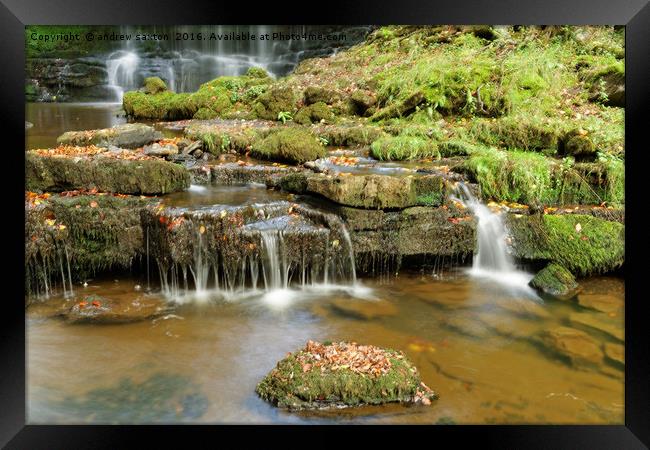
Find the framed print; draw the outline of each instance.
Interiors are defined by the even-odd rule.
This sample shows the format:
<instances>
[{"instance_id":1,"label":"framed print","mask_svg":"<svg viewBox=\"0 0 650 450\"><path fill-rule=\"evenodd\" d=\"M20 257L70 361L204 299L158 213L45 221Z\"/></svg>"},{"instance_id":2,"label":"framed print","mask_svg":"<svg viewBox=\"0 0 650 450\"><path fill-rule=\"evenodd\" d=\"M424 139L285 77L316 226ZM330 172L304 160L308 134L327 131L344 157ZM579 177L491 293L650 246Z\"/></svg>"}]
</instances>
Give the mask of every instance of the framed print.
<instances>
[{"instance_id":1,"label":"framed print","mask_svg":"<svg viewBox=\"0 0 650 450\"><path fill-rule=\"evenodd\" d=\"M331 5L318 17L230 9L222 12L207 3L182 8L169 2L90 5L70 0L62 4L4 1L2 90L12 142L6 150L7 198L17 211L5 214L9 237L24 230L24 240L8 238L7 312L3 315L2 442L9 448L75 448L128 446L134 436L221 432L233 424L264 433L277 429L258 425L289 425L309 434L323 425L370 425L364 431L415 433L441 432L458 441L473 437L498 448L648 448L648 368L639 256L647 239L642 224L643 114L648 96L647 27L650 10L643 0L614 6L606 2L454 4Z\"/></svg>"}]
</instances>

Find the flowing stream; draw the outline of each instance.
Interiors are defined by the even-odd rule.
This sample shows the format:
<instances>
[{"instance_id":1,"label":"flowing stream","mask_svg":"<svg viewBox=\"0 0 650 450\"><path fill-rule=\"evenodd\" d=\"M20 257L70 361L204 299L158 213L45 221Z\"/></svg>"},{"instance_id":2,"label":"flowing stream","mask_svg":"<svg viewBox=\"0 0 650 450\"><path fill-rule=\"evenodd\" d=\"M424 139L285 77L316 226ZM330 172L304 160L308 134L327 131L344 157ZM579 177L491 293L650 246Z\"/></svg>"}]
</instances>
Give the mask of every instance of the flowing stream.
<instances>
[{"instance_id":1,"label":"flowing stream","mask_svg":"<svg viewBox=\"0 0 650 450\"><path fill-rule=\"evenodd\" d=\"M532 298L538 298L533 289L528 286L528 282L532 279L533 275L517 269L508 250L506 241L507 237L507 230L500 214L493 212L475 196L465 184L461 182L457 186L456 200L462 203L471 210L477 220L477 233L478 249L474 255L472 267L469 273L474 276L489 278L499 282Z\"/></svg>"}]
</instances>

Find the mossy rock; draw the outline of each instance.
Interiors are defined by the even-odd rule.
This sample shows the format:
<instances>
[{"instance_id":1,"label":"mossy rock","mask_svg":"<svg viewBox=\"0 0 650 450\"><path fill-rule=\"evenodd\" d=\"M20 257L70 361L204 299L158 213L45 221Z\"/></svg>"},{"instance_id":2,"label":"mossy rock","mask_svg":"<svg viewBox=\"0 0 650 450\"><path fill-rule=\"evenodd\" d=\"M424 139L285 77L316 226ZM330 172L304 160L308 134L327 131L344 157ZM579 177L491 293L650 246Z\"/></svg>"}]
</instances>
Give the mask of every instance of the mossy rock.
<instances>
[{"instance_id":1,"label":"mossy rock","mask_svg":"<svg viewBox=\"0 0 650 450\"><path fill-rule=\"evenodd\" d=\"M318 127L314 130L317 134L327 140L329 145L340 146L354 147L370 145L370 144L384 135L382 129L376 126L354 125L327 125Z\"/></svg>"},{"instance_id":2,"label":"mossy rock","mask_svg":"<svg viewBox=\"0 0 650 450\"><path fill-rule=\"evenodd\" d=\"M143 254L144 244L143 240L144 234L141 226L140 213L145 207L159 202L158 198L125 197L109 195L84 195L65 197L54 194L37 206L26 208L25 235L25 253L26 285L29 295L44 291L43 273L51 274L56 283L61 279L58 262L61 257L64 262L69 258L72 276L77 280L92 276L99 271L130 268L133 262Z\"/></svg>"},{"instance_id":3,"label":"mossy rock","mask_svg":"<svg viewBox=\"0 0 650 450\"><path fill-rule=\"evenodd\" d=\"M582 160L595 157L596 153L596 148L592 141L588 136L586 130L574 129L564 135L558 146L558 150L561 155L569 155Z\"/></svg>"},{"instance_id":4,"label":"mossy rock","mask_svg":"<svg viewBox=\"0 0 650 450\"><path fill-rule=\"evenodd\" d=\"M360 116L364 116L371 108L375 106L377 102L376 97L367 91L362 90L354 91L350 97L350 99L353 113Z\"/></svg>"},{"instance_id":5,"label":"mossy rock","mask_svg":"<svg viewBox=\"0 0 650 450\"><path fill-rule=\"evenodd\" d=\"M439 158L440 154L437 145L434 141L414 136L387 136L374 141L371 145L371 154L375 159L393 161L429 158L430 157Z\"/></svg>"},{"instance_id":6,"label":"mossy rock","mask_svg":"<svg viewBox=\"0 0 650 450\"><path fill-rule=\"evenodd\" d=\"M339 204L358 208L377 209L400 209L418 205L435 206L441 205L445 196L445 186L444 181L441 177L433 175L413 178L407 177L396 177L384 175L359 175L337 176L318 174L307 179L307 191L321 195Z\"/></svg>"},{"instance_id":7,"label":"mossy rock","mask_svg":"<svg viewBox=\"0 0 650 450\"><path fill-rule=\"evenodd\" d=\"M575 297L579 291L579 286L572 274L567 269L556 263L551 263L541 270L535 276L530 282L530 286L536 289L544 295L564 300Z\"/></svg>"},{"instance_id":8,"label":"mossy rock","mask_svg":"<svg viewBox=\"0 0 650 450\"><path fill-rule=\"evenodd\" d=\"M253 78L258 78L263 79L268 78L270 77L267 71L264 69L260 67L250 67L247 71L245 75L248 77Z\"/></svg>"},{"instance_id":9,"label":"mossy rock","mask_svg":"<svg viewBox=\"0 0 650 450\"><path fill-rule=\"evenodd\" d=\"M554 262L564 267L573 274L580 276L610 272L623 266L625 255L625 228L623 224L586 215L578 214L554 215L553 214L524 216L508 215L506 224L512 239L514 256L527 260Z\"/></svg>"},{"instance_id":10,"label":"mossy rock","mask_svg":"<svg viewBox=\"0 0 650 450\"><path fill-rule=\"evenodd\" d=\"M160 92L156 94L147 94L143 92L133 91L124 93L123 100L123 107L127 115L134 118L139 119L172 120L179 120L192 118L199 108L190 94L183 93L177 94L170 91Z\"/></svg>"},{"instance_id":11,"label":"mossy rock","mask_svg":"<svg viewBox=\"0 0 650 450\"><path fill-rule=\"evenodd\" d=\"M303 173L292 173L282 177L279 182L279 186L284 190L288 192L299 194L303 194L307 192L308 181L307 183L308 176Z\"/></svg>"},{"instance_id":12,"label":"mossy rock","mask_svg":"<svg viewBox=\"0 0 650 450\"><path fill-rule=\"evenodd\" d=\"M31 151L26 153L26 189L32 191L58 192L72 190L95 189L102 192L144 195L151 194L165 194L183 190L189 187L190 179L188 171L182 166L162 160L130 160L101 157L76 159L69 157L60 157L42 156Z\"/></svg>"},{"instance_id":13,"label":"mossy rock","mask_svg":"<svg viewBox=\"0 0 650 450\"><path fill-rule=\"evenodd\" d=\"M402 352L370 346L359 346L353 343L320 344L310 341L305 348L289 355L277 363L276 367L257 385L256 391L261 398L281 408L292 410L350 407L365 405L378 405L392 402L431 404L431 400L436 399L437 395L422 383L417 370ZM334 359L328 359L329 349L337 351L339 363ZM367 352L380 359L361 359ZM356 359L346 359L348 352L356 352ZM372 372L378 365L375 361L380 361L383 365ZM361 364L370 369L365 371Z\"/></svg>"},{"instance_id":14,"label":"mossy rock","mask_svg":"<svg viewBox=\"0 0 650 450\"><path fill-rule=\"evenodd\" d=\"M62 145L85 146L94 145L100 147L107 147L112 146L130 149L138 148L155 141L162 139L163 135L152 127L144 124L131 123L117 125L111 128L94 130L76 131L70 131L66 132L57 138L57 143Z\"/></svg>"},{"instance_id":15,"label":"mossy rock","mask_svg":"<svg viewBox=\"0 0 650 450\"><path fill-rule=\"evenodd\" d=\"M293 118L294 122L304 125L309 125L313 123L326 122L330 122L334 120L334 115L330 108L323 102L318 102L300 109Z\"/></svg>"},{"instance_id":16,"label":"mossy rock","mask_svg":"<svg viewBox=\"0 0 650 450\"><path fill-rule=\"evenodd\" d=\"M296 106L298 98L293 89L286 87L272 87L258 97L252 107L253 112L259 119L274 120L278 120L278 113L283 112L292 113L296 111Z\"/></svg>"},{"instance_id":17,"label":"mossy rock","mask_svg":"<svg viewBox=\"0 0 650 450\"><path fill-rule=\"evenodd\" d=\"M406 117L415 111L417 107L426 101L426 97L424 93L420 91L417 91L404 99L403 101L387 106L373 114L369 119L373 121L379 121L394 118Z\"/></svg>"},{"instance_id":18,"label":"mossy rock","mask_svg":"<svg viewBox=\"0 0 650 450\"><path fill-rule=\"evenodd\" d=\"M309 132L299 128L288 127L272 130L267 137L260 141L253 144L252 154L260 158L278 161L284 161L292 163L302 163L315 160L326 156L326 151L324 146Z\"/></svg>"},{"instance_id":19,"label":"mossy rock","mask_svg":"<svg viewBox=\"0 0 650 450\"><path fill-rule=\"evenodd\" d=\"M157 77L149 77L144 79L143 92L147 94L155 94L167 91L168 89L167 85L161 78Z\"/></svg>"},{"instance_id":20,"label":"mossy rock","mask_svg":"<svg viewBox=\"0 0 650 450\"><path fill-rule=\"evenodd\" d=\"M305 89L303 96L305 105L310 105L321 102L330 105L334 103L339 99L339 95L336 91L321 87L317 86L310 86Z\"/></svg>"}]
</instances>

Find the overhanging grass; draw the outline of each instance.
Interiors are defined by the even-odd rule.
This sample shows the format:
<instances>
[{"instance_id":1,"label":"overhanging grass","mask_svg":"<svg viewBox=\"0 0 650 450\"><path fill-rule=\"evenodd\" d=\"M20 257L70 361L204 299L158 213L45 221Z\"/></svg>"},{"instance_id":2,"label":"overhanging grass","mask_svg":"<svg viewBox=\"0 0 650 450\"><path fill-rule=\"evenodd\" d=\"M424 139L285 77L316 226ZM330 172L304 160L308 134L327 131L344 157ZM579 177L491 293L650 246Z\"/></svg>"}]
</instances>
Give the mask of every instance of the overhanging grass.
<instances>
[{"instance_id":1,"label":"overhanging grass","mask_svg":"<svg viewBox=\"0 0 650 450\"><path fill-rule=\"evenodd\" d=\"M431 157L439 158L440 154L438 150L437 145L434 141L416 136L387 136L374 141L371 145L371 153L374 158L381 160L407 160Z\"/></svg>"}]
</instances>

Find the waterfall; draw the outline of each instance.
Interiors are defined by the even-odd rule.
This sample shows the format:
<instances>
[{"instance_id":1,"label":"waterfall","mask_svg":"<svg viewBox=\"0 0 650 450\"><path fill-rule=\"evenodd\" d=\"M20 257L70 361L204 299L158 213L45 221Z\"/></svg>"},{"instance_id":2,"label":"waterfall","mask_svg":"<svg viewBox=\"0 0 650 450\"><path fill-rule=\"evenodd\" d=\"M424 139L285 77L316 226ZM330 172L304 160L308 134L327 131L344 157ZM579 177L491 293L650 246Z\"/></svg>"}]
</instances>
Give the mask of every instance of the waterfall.
<instances>
[{"instance_id":1,"label":"waterfall","mask_svg":"<svg viewBox=\"0 0 650 450\"><path fill-rule=\"evenodd\" d=\"M154 214L148 227L155 227L159 230L148 232L149 250L158 263L162 289L164 293L180 301L187 299L207 299L216 296L228 299L259 296L275 305L283 304L300 293L325 289L353 291L355 295L369 291L357 281L352 243L344 223L338 217L284 202L256 205L246 210L247 222L238 224L237 210L215 209L184 215L182 238L172 238L167 235L167 229ZM176 247L178 258L170 259L168 251L170 244ZM187 270L191 274L189 286L184 285ZM182 247L178 247L178 239L182 240ZM183 275L183 285L178 281Z\"/></svg>"},{"instance_id":2,"label":"waterfall","mask_svg":"<svg viewBox=\"0 0 650 450\"><path fill-rule=\"evenodd\" d=\"M134 89L138 87L136 81L136 75L140 59L137 53L125 51L117 51L109 55L106 62L108 77L108 87L112 89L115 94L114 101L121 102L125 90Z\"/></svg>"},{"instance_id":3,"label":"waterfall","mask_svg":"<svg viewBox=\"0 0 650 450\"><path fill-rule=\"evenodd\" d=\"M533 291L527 284L533 276L517 269L509 252L506 241L507 235L507 230L500 214L493 212L476 198L465 184L459 182L456 189L456 195L454 199L462 203L473 213L477 220L477 238L478 248L474 255L470 275L493 279L501 284L511 286L529 293Z\"/></svg>"},{"instance_id":4,"label":"waterfall","mask_svg":"<svg viewBox=\"0 0 650 450\"><path fill-rule=\"evenodd\" d=\"M125 91L139 89L144 78L156 76L162 78L171 90L178 92L194 92L204 83L220 76L235 76L244 74L250 67L261 67L274 77L286 76L301 61L306 58L331 55L341 47L348 47L361 41L371 28L366 26L342 27L312 26L308 27L286 26L178 26L144 27L125 26L117 30L120 34L131 37L120 42L108 56L104 55L106 67L108 88L114 93L110 101L121 101ZM309 33L341 33L347 36L346 41L308 40L301 38ZM141 33L154 33L168 38L147 45L134 41L133 36ZM273 39L273 33L300 36L289 40ZM259 39L263 35L268 35L272 39ZM179 34L184 39L175 39ZM196 39L200 33L202 39Z\"/></svg>"}]
</instances>

